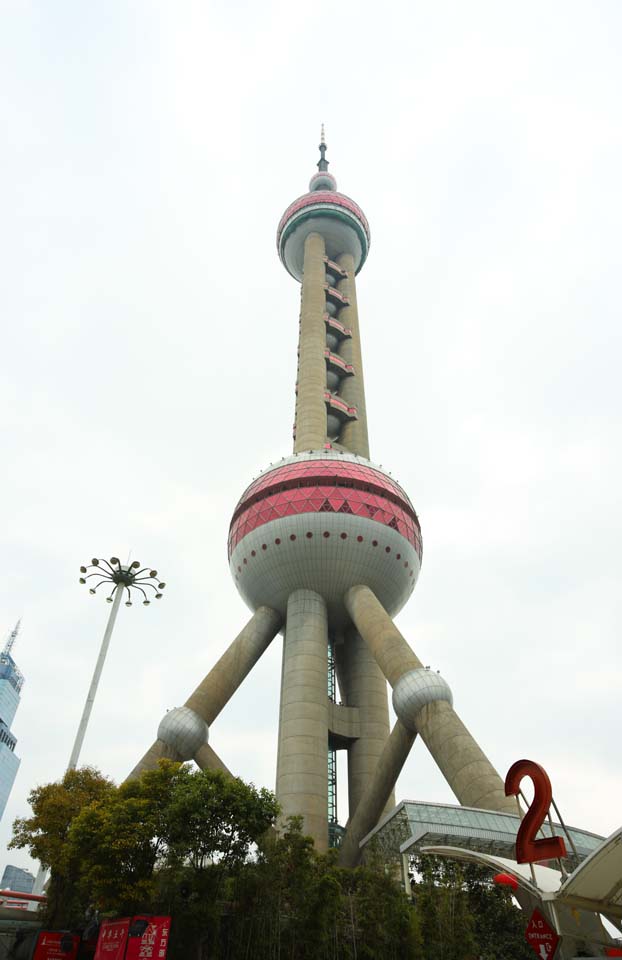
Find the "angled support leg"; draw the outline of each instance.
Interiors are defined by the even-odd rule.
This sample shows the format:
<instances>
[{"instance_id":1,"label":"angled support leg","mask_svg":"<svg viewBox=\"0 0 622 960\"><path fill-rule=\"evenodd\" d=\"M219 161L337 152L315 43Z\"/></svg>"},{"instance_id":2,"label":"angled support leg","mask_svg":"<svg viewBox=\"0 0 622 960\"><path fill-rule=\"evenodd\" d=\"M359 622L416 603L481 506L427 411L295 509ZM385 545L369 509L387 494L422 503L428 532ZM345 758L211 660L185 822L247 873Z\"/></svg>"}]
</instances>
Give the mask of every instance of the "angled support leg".
<instances>
[{"instance_id":1,"label":"angled support leg","mask_svg":"<svg viewBox=\"0 0 622 960\"><path fill-rule=\"evenodd\" d=\"M338 864L343 867L355 867L360 859L359 843L377 823L394 788L395 784L416 737L416 732L410 730L398 719L383 749L372 778L369 782L361 798L354 814L347 826L347 832L339 851Z\"/></svg>"},{"instance_id":2,"label":"angled support leg","mask_svg":"<svg viewBox=\"0 0 622 960\"><path fill-rule=\"evenodd\" d=\"M201 767L213 766L218 769L227 769L211 748L204 750L208 739L209 727L254 666L278 632L283 622L280 614L269 607L260 607L223 655L187 700L184 706L167 712L158 729L158 737L129 775L128 780L137 777L145 770L155 768L160 759L165 758L180 761L196 759Z\"/></svg>"},{"instance_id":3,"label":"angled support leg","mask_svg":"<svg viewBox=\"0 0 622 960\"><path fill-rule=\"evenodd\" d=\"M225 774L232 777L234 776L213 749L208 743L204 743L202 747L196 753L194 759L198 767L202 770L208 769L215 770L219 770Z\"/></svg>"},{"instance_id":4,"label":"angled support leg","mask_svg":"<svg viewBox=\"0 0 622 960\"><path fill-rule=\"evenodd\" d=\"M451 692L446 682L435 672L426 670L371 590L363 585L351 588L345 595L345 605L359 632L368 645L393 690L393 705L396 713L406 727L419 733L461 805L516 813L513 799L505 796L503 781L453 709Z\"/></svg>"}]
</instances>

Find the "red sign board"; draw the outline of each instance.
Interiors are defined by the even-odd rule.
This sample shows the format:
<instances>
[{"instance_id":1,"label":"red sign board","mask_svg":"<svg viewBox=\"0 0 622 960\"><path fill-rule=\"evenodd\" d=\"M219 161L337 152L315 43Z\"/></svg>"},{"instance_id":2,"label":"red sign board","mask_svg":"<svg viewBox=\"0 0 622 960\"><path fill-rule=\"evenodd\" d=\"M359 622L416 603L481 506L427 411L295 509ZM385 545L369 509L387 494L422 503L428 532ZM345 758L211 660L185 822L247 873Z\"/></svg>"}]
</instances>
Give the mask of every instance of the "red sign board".
<instances>
[{"instance_id":1,"label":"red sign board","mask_svg":"<svg viewBox=\"0 0 622 960\"><path fill-rule=\"evenodd\" d=\"M33 958L33 960L75 960L78 952L80 940L79 936L75 935L70 935L59 932L42 931L39 935ZM68 953L66 950L61 949L61 945L66 946L71 942L71 948Z\"/></svg>"},{"instance_id":2,"label":"red sign board","mask_svg":"<svg viewBox=\"0 0 622 960\"><path fill-rule=\"evenodd\" d=\"M142 937L129 937L126 960L166 960L171 918L167 916L152 916L144 918L150 921Z\"/></svg>"},{"instance_id":3,"label":"red sign board","mask_svg":"<svg viewBox=\"0 0 622 960\"><path fill-rule=\"evenodd\" d=\"M104 921L101 926L95 954L94 960L124 960L130 924L130 918L111 921Z\"/></svg>"},{"instance_id":4,"label":"red sign board","mask_svg":"<svg viewBox=\"0 0 622 960\"><path fill-rule=\"evenodd\" d=\"M552 960L556 951L560 938L558 935L538 909L534 909L525 934L527 941L534 951L540 960Z\"/></svg>"}]
</instances>

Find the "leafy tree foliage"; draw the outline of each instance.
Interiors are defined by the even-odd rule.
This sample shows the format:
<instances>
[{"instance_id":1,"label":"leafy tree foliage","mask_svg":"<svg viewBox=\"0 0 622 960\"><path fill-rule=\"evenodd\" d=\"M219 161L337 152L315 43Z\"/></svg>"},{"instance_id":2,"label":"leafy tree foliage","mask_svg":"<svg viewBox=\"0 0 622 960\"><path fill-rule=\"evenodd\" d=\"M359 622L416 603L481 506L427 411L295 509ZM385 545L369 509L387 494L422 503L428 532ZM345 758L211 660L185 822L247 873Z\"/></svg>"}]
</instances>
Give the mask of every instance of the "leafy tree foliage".
<instances>
[{"instance_id":1,"label":"leafy tree foliage","mask_svg":"<svg viewBox=\"0 0 622 960\"><path fill-rule=\"evenodd\" d=\"M92 768L68 772L61 782L38 788L29 797L34 816L15 821L12 847L24 848L52 870L44 922L59 927L78 926L87 915L124 915L153 910L163 891L176 879L202 891L202 903L214 882L248 855L250 848L275 821L278 806L272 794L215 771L193 771L187 766L161 760L158 768L117 787ZM218 884L210 891L216 897Z\"/></svg>"},{"instance_id":2,"label":"leafy tree foliage","mask_svg":"<svg viewBox=\"0 0 622 960\"><path fill-rule=\"evenodd\" d=\"M299 818L291 818L284 833L262 849L256 862L246 864L236 881L234 891L237 907L235 922L223 957L251 957L255 960L346 960L419 960L423 957L416 919L399 885L376 863L350 871L337 867L335 850L321 856L315 850L311 838L303 835Z\"/></svg>"},{"instance_id":3,"label":"leafy tree foliage","mask_svg":"<svg viewBox=\"0 0 622 960\"><path fill-rule=\"evenodd\" d=\"M81 928L87 918L164 912L173 918L168 960L373 960L523 960L531 956L524 938L524 920L505 889L495 887L487 871L425 856L415 862L418 877L411 903L393 875L373 853L367 864L352 871L337 867L335 850L319 855L298 818L292 818L278 836L273 828L279 811L273 794L214 771L194 771L188 766L161 760L158 768L118 787L90 767L67 773L61 782L37 788L30 795L33 816L15 821L12 847L26 848L52 870L45 922L55 926Z\"/></svg>"},{"instance_id":4,"label":"leafy tree foliage","mask_svg":"<svg viewBox=\"0 0 622 960\"><path fill-rule=\"evenodd\" d=\"M495 885L490 872L476 864L460 863L430 856L413 859L419 879L413 886L415 908L419 916L425 945L423 957L427 960L525 960L532 960L533 954L525 939L526 920L520 909L514 906L509 889Z\"/></svg>"},{"instance_id":5,"label":"leafy tree foliage","mask_svg":"<svg viewBox=\"0 0 622 960\"><path fill-rule=\"evenodd\" d=\"M75 877L82 901L93 905L105 914L130 915L145 909L153 900L157 892L156 867L165 862L170 839L169 807L171 795L180 784L185 784L193 775L188 768L164 760L156 770L146 772L139 778L125 782L102 801L87 805L73 821L68 836L68 842L80 867Z\"/></svg>"},{"instance_id":6,"label":"leafy tree foliage","mask_svg":"<svg viewBox=\"0 0 622 960\"><path fill-rule=\"evenodd\" d=\"M45 912L45 921L52 925L71 925L81 920L84 911L78 895L74 879L79 868L72 845L68 841L71 825L82 810L94 803L103 803L111 798L115 790L114 784L92 767L86 767L67 771L60 782L40 786L31 791L28 798L32 811L32 816L28 818L17 818L13 825L13 836L8 848L25 849L46 868L52 868L52 875L48 890L48 899Z\"/></svg>"}]
</instances>

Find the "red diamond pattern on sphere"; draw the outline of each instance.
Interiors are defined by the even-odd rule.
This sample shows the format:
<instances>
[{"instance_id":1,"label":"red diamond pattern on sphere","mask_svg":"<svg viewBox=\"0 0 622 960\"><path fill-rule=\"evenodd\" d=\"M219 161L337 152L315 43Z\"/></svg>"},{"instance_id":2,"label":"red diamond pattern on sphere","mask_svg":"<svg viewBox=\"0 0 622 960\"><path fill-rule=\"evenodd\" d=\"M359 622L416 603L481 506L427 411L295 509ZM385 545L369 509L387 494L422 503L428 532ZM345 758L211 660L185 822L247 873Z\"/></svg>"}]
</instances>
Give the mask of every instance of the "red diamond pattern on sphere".
<instances>
[{"instance_id":1,"label":"red diamond pattern on sphere","mask_svg":"<svg viewBox=\"0 0 622 960\"><path fill-rule=\"evenodd\" d=\"M368 518L395 529L413 545L420 558L422 554L421 536L418 519L412 505L397 483L373 467L349 461L327 460L303 460L271 470L261 476L248 487L235 510L229 533L229 555L246 534L273 519L307 513L332 512L346 513Z\"/></svg>"}]
</instances>

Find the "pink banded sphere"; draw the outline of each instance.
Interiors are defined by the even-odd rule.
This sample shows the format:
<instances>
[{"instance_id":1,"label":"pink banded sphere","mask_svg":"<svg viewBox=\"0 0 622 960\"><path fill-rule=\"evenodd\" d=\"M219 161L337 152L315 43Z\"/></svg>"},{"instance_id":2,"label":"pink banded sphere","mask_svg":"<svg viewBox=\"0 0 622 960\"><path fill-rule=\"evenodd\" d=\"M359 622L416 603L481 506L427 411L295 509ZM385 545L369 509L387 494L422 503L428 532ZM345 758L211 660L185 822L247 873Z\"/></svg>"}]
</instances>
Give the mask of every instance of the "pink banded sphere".
<instances>
[{"instance_id":1,"label":"pink banded sphere","mask_svg":"<svg viewBox=\"0 0 622 960\"><path fill-rule=\"evenodd\" d=\"M347 619L342 597L350 587L361 583L369 586L392 616L402 608L414 588L421 567L422 547L420 525L414 509L403 489L383 469L360 457L330 450L292 456L263 472L246 490L237 505L230 526L228 548L231 571L240 594L252 610L263 604L285 613L288 597L296 589L310 589L322 595L327 602L331 626L340 626Z\"/></svg>"}]
</instances>

